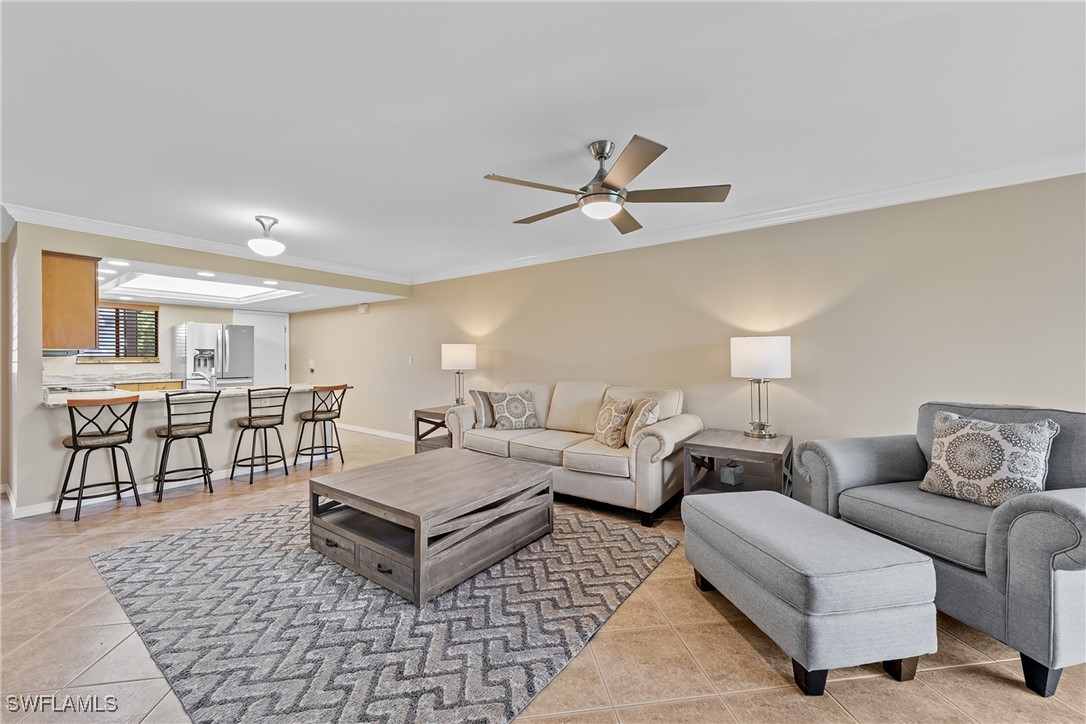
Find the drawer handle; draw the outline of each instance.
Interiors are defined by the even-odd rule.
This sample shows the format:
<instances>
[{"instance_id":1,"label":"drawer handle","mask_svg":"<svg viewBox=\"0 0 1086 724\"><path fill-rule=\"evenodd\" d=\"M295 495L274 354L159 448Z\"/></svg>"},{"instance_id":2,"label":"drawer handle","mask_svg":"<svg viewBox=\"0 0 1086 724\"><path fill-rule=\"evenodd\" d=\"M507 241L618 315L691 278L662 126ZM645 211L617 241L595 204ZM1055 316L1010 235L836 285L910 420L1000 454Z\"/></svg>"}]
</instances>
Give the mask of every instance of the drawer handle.
<instances>
[{"instance_id":1,"label":"drawer handle","mask_svg":"<svg viewBox=\"0 0 1086 724\"><path fill-rule=\"evenodd\" d=\"M377 571L384 574L390 574L392 571L391 567L385 565L381 563L377 563Z\"/></svg>"},{"instance_id":2,"label":"drawer handle","mask_svg":"<svg viewBox=\"0 0 1086 724\"><path fill-rule=\"evenodd\" d=\"M335 541L331 539L326 538L325 541L325 545L328 547L333 548L337 548L339 544Z\"/></svg>"}]
</instances>

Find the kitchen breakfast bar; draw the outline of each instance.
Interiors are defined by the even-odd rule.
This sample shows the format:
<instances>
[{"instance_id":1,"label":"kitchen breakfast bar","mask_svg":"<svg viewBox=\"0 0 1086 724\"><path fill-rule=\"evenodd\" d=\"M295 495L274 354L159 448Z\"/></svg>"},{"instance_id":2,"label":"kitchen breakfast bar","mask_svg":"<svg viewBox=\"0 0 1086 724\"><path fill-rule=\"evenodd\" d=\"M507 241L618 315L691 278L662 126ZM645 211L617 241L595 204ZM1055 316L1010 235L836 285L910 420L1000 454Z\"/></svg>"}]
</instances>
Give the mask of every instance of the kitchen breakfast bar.
<instances>
[{"instance_id":1,"label":"kitchen breakfast bar","mask_svg":"<svg viewBox=\"0 0 1086 724\"><path fill-rule=\"evenodd\" d=\"M59 493L71 451L62 445L63 438L72 434L66 401L82 399L106 400L131 396L134 392L117 389L91 392L46 392L33 425L37 432L32 451L25 451L35 456L40 475L20 481L18 517L50 511ZM153 503L154 476L157 472L164 441L155 435L155 428L167 425L166 391L141 391L133 425L133 441L127 446L141 499L144 504ZM210 434L202 435L210 468L214 469L212 480L229 477L236 445L242 430L235 421L248 415L248 387L221 388ZM293 463L301 424L300 413L312 409L312 384L292 385L287 401L281 431L289 467ZM177 440L170 450L170 468L197 467L201 464L195 440ZM87 477L87 482L113 480L108 452L91 453ZM282 463L271 466L269 476L265 479L262 466L257 468L257 481L267 480L270 485L283 476ZM166 498L171 488L187 485L202 486L201 479L166 484ZM269 454L279 454L278 443L273 434L269 439ZM312 425L306 428L303 448L310 445ZM235 480L248 479L248 470L239 468ZM74 504L66 503L61 516L70 515ZM244 444L243 456L249 453L250 439L247 434ZM262 438L257 441L257 455L262 452ZM321 430L316 430L316 443L321 444ZM298 463L309 463L309 458L303 454ZM131 505L132 492L122 493ZM123 461L121 477L126 477ZM254 408L260 404L254 395ZM325 455L317 455L314 459L321 460ZM73 474L77 482L79 470ZM86 501L85 506L98 501ZM115 502L113 498L100 499Z\"/></svg>"}]
</instances>

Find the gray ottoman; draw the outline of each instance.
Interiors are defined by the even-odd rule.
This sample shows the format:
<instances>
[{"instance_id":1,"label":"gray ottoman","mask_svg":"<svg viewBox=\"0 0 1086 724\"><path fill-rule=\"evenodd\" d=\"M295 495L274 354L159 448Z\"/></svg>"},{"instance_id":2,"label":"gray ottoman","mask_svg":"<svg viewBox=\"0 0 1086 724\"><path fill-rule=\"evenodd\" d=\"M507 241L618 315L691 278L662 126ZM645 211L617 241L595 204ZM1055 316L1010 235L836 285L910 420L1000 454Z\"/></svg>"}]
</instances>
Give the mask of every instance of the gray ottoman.
<instances>
[{"instance_id":1,"label":"gray ottoman","mask_svg":"<svg viewBox=\"0 0 1086 724\"><path fill-rule=\"evenodd\" d=\"M913 679L919 656L937 651L934 569L928 557L773 492L761 491L686 496L682 503L686 557L695 569L695 581L702 590L719 590L792 658L796 683L806 695L822 695L829 669L879 662L898 681Z\"/></svg>"}]
</instances>

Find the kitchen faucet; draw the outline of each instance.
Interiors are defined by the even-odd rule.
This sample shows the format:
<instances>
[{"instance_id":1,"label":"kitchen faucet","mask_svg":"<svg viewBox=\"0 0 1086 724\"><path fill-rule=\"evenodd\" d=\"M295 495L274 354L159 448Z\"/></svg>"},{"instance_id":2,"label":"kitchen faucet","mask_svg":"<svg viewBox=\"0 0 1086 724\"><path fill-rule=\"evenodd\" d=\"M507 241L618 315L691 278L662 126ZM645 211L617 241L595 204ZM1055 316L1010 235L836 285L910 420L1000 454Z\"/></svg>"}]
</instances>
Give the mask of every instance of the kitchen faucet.
<instances>
[{"instance_id":1,"label":"kitchen faucet","mask_svg":"<svg viewBox=\"0 0 1086 724\"><path fill-rule=\"evenodd\" d=\"M193 371L193 376L203 379L207 382L211 391L215 391L217 388L217 379L214 373L214 369L213 367L210 374L198 371Z\"/></svg>"}]
</instances>

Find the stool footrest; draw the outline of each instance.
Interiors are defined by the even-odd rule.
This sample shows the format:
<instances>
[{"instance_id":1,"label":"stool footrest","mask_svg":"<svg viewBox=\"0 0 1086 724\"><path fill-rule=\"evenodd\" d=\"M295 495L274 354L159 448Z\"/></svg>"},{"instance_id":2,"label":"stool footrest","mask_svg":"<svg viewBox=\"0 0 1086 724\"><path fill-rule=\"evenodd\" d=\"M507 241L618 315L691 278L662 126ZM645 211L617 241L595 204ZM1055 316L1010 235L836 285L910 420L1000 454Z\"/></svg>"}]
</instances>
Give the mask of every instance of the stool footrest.
<instances>
[{"instance_id":1,"label":"stool footrest","mask_svg":"<svg viewBox=\"0 0 1086 724\"><path fill-rule=\"evenodd\" d=\"M109 486L112 489L107 492L97 493L90 495L84 493L81 497L77 491L70 491L68 495L63 494L59 496L59 500L64 501L75 501L81 498L85 500L94 498L116 496L118 492L123 493L135 490L135 484L130 481L109 481L82 485L84 490L99 487ZM119 491L116 486L119 484L120 486Z\"/></svg>"},{"instance_id":2,"label":"stool footrest","mask_svg":"<svg viewBox=\"0 0 1086 724\"><path fill-rule=\"evenodd\" d=\"M172 469L166 472L165 476L155 474L152 479L157 483L165 482L167 483L178 482L201 478L214 472L212 468L205 468L197 466L198 467L192 467L177 469ZM191 475L187 475L180 477L171 477L171 475L178 473L192 473Z\"/></svg>"}]
</instances>

